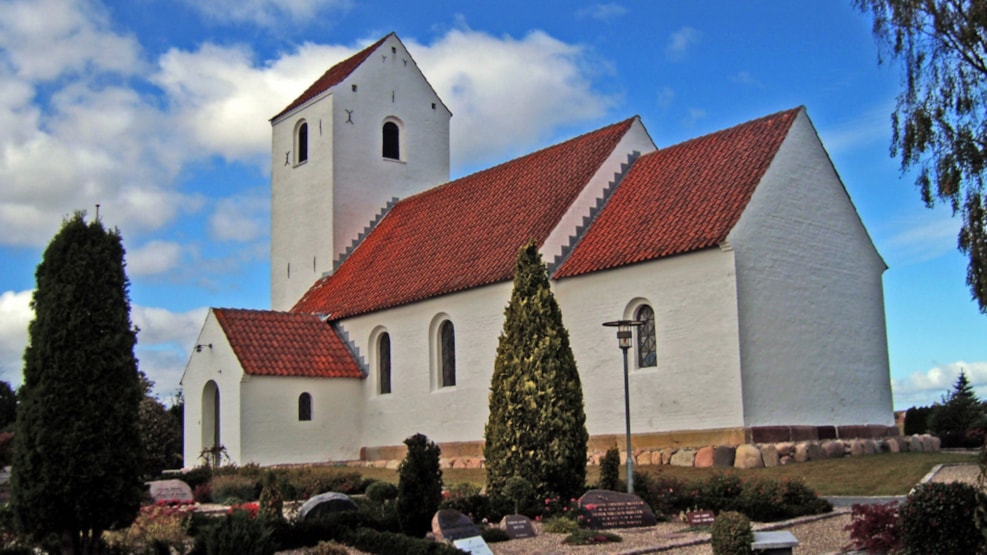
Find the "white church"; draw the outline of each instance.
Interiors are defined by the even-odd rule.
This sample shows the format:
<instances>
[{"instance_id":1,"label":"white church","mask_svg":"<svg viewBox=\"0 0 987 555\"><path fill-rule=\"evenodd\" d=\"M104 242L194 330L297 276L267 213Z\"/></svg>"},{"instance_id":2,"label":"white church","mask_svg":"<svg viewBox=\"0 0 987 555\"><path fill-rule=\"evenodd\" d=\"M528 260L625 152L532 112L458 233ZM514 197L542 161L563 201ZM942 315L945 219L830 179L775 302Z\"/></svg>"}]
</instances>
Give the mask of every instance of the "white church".
<instances>
[{"instance_id":1,"label":"white church","mask_svg":"<svg viewBox=\"0 0 987 555\"><path fill-rule=\"evenodd\" d=\"M881 277L886 268L803 107L790 109L673 146L658 148L636 116L466 177L449 182L450 114L398 37L392 33L330 69L272 120L271 310L211 309L184 372L186 466L196 465L202 452L222 448L233 463L273 464L402 458L404 438L420 431L442 446L444 456L480 456L496 349L511 288L516 250L533 239L549 267L552 287L563 312L582 383L591 448L606 448L624 434L623 365L614 330L600 324L617 319L643 320L629 352L631 425L635 449L895 434Z\"/></svg>"}]
</instances>

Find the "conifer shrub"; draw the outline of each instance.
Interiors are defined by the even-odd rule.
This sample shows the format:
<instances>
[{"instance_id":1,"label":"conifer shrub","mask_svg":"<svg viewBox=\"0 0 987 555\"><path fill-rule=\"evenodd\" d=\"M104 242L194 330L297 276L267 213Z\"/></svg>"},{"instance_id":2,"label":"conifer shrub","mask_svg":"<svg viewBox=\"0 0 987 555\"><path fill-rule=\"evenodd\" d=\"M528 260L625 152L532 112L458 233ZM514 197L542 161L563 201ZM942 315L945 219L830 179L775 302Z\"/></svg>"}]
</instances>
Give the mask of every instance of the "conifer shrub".
<instances>
[{"instance_id":1,"label":"conifer shrub","mask_svg":"<svg viewBox=\"0 0 987 555\"><path fill-rule=\"evenodd\" d=\"M431 528L431 520L442 500L443 481L439 462L441 449L424 435L419 433L407 438L404 442L407 447L407 454L398 467L399 478L397 504L398 519L402 532L412 537L423 537Z\"/></svg>"},{"instance_id":2,"label":"conifer shrub","mask_svg":"<svg viewBox=\"0 0 987 555\"><path fill-rule=\"evenodd\" d=\"M504 326L499 341L489 396L489 415L485 430L484 454L486 459L487 489L491 496L501 497L505 482L514 475L523 476L532 483L538 497L557 495L566 498L578 496L585 488L587 442L582 387L560 308L550 288L547 270L535 243L532 242L518 250L511 298L505 312Z\"/></svg>"},{"instance_id":3,"label":"conifer shrub","mask_svg":"<svg viewBox=\"0 0 987 555\"><path fill-rule=\"evenodd\" d=\"M366 497L379 504L383 504L386 502L397 498L398 490L396 486L388 482L380 481L375 481L366 488L365 493Z\"/></svg>"},{"instance_id":4,"label":"conifer shrub","mask_svg":"<svg viewBox=\"0 0 987 555\"><path fill-rule=\"evenodd\" d=\"M964 553L977 553L984 545L984 539L974 522L973 515L977 505L977 490L971 485L959 482L947 483L929 482L916 487L899 508L899 525L904 552L913 555L942 555Z\"/></svg>"},{"instance_id":5,"label":"conifer shrub","mask_svg":"<svg viewBox=\"0 0 987 555\"><path fill-rule=\"evenodd\" d=\"M619 451L616 446L612 446L606 452L600 463L600 477L599 488L614 491L619 491L626 488L621 488L621 481L619 477L620 461Z\"/></svg>"},{"instance_id":6,"label":"conifer shrub","mask_svg":"<svg viewBox=\"0 0 987 555\"><path fill-rule=\"evenodd\" d=\"M754 537L750 519L740 512L728 511L717 515L711 528L711 542L714 555L752 555L752 544Z\"/></svg>"},{"instance_id":7,"label":"conifer shrub","mask_svg":"<svg viewBox=\"0 0 987 555\"><path fill-rule=\"evenodd\" d=\"M272 540L271 530L263 520L251 517L247 511L239 510L234 510L231 514L202 529L197 537L193 555L228 555L232 554L245 555L272 555L275 551L275 544Z\"/></svg>"},{"instance_id":8,"label":"conifer shrub","mask_svg":"<svg viewBox=\"0 0 987 555\"><path fill-rule=\"evenodd\" d=\"M474 494L462 497L455 497L447 499L441 502L439 506L440 509L451 509L459 511L475 522L479 522L485 519L489 521L493 520L491 510L490 500L487 496L479 494Z\"/></svg>"}]
</instances>

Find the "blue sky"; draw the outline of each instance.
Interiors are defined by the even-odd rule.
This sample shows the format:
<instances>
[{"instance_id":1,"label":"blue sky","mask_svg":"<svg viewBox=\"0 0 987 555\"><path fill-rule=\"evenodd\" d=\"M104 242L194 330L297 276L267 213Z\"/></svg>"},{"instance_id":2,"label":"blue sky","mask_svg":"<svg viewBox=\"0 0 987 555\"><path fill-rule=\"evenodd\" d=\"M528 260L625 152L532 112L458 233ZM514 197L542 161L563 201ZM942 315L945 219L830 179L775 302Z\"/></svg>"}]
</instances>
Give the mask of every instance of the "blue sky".
<instances>
[{"instance_id":1,"label":"blue sky","mask_svg":"<svg viewBox=\"0 0 987 555\"><path fill-rule=\"evenodd\" d=\"M987 397L987 317L978 312L965 285L965 260L955 249L958 224L947 207L924 208L911 179L889 155L890 121L901 74L893 61L880 66L868 16L839 1L577 2L363 2L339 0L0 0L0 379L19 384L34 271L44 247L67 214L82 208L121 230L127 249L134 322L140 327L138 358L163 399L173 395L208 306L268 308L270 119L331 65L394 30L452 111L452 176L456 177L636 114L661 147L795 106L805 105L888 269L884 278L889 350L896 409L938 401L964 368L982 397Z\"/></svg>"}]
</instances>

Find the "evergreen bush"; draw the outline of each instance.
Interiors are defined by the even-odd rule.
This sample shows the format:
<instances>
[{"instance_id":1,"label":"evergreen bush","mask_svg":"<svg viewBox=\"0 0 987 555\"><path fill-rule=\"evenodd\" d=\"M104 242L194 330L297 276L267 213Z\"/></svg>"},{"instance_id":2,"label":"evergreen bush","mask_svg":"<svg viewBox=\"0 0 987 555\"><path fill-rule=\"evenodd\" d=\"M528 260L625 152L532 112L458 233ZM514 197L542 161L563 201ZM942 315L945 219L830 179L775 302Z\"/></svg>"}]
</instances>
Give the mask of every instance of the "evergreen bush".
<instances>
[{"instance_id":1,"label":"evergreen bush","mask_svg":"<svg viewBox=\"0 0 987 555\"><path fill-rule=\"evenodd\" d=\"M514 513L519 514L523 505L532 501L534 496L534 488L530 482L522 477L516 475L507 479L502 490L502 495L514 503Z\"/></svg>"},{"instance_id":2,"label":"evergreen bush","mask_svg":"<svg viewBox=\"0 0 987 555\"><path fill-rule=\"evenodd\" d=\"M508 541L511 539L506 531L498 527L486 526L481 529L481 536L486 543L496 543Z\"/></svg>"},{"instance_id":3,"label":"evergreen bush","mask_svg":"<svg viewBox=\"0 0 987 555\"><path fill-rule=\"evenodd\" d=\"M692 505L684 501L685 489L685 484L679 479L665 475L659 471L658 473L649 473L634 471L635 494L642 498L652 509L659 520L665 520L681 511L690 508Z\"/></svg>"},{"instance_id":4,"label":"evergreen bush","mask_svg":"<svg viewBox=\"0 0 987 555\"><path fill-rule=\"evenodd\" d=\"M459 511L475 522L479 522L485 519L491 520L491 508L489 499L486 495L476 494L463 497L455 497L442 501L439 506L440 509L451 509Z\"/></svg>"},{"instance_id":5,"label":"evergreen bush","mask_svg":"<svg viewBox=\"0 0 987 555\"><path fill-rule=\"evenodd\" d=\"M403 441L407 447L407 454L398 467L399 478L397 504L398 519L402 532L412 537L423 537L431 528L431 520L442 500L442 473L439 463L441 451L439 447L422 434L416 434Z\"/></svg>"},{"instance_id":6,"label":"evergreen bush","mask_svg":"<svg viewBox=\"0 0 987 555\"><path fill-rule=\"evenodd\" d=\"M585 488L587 443L582 387L560 308L550 288L547 271L535 242L518 249L512 295L505 312L504 326L499 341L489 397L489 415L485 430L485 448L487 491L493 496L501 496L506 481L513 476L523 476L532 483L538 497L557 495L566 498L578 496Z\"/></svg>"},{"instance_id":7,"label":"evergreen bush","mask_svg":"<svg viewBox=\"0 0 987 555\"><path fill-rule=\"evenodd\" d=\"M943 448L967 448L980 446L984 438L978 434L968 434L984 414L983 408L964 372L961 371L951 392L943 398L942 404L936 405L933 409L928 422L930 430L941 439Z\"/></svg>"},{"instance_id":8,"label":"evergreen bush","mask_svg":"<svg viewBox=\"0 0 987 555\"><path fill-rule=\"evenodd\" d=\"M977 553L984 545L984 540L976 526L973 517L977 504L977 490L971 485L959 482L947 483L930 482L918 485L899 508L899 526L905 553L913 555L941 555L965 553Z\"/></svg>"},{"instance_id":9,"label":"evergreen bush","mask_svg":"<svg viewBox=\"0 0 987 555\"><path fill-rule=\"evenodd\" d=\"M754 536L750 520L740 512L728 511L717 515L711 528L711 542L714 555L751 555Z\"/></svg>"},{"instance_id":10,"label":"evergreen bush","mask_svg":"<svg viewBox=\"0 0 987 555\"><path fill-rule=\"evenodd\" d=\"M923 407L912 407L906 410L903 431L904 435L919 435L929 433L929 419L934 409L933 405Z\"/></svg>"},{"instance_id":11,"label":"evergreen bush","mask_svg":"<svg viewBox=\"0 0 987 555\"><path fill-rule=\"evenodd\" d=\"M383 504L387 501L396 499L398 492L397 487L389 482L377 481L368 486L365 491L366 497L379 504Z\"/></svg>"},{"instance_id":12,"label":"evergreen bush","mask_svg":"<svg viewBox=\"0 0 987 555\"><path fill-rule=\"evenodd\" d=\"M247 511L235 510L232 513L212 524L203 528L197 540L193 554L200 555L272 555L275 551L275 544L272 540L272 530L260 519L251 518Z\"/></svg>"},{"instance_id":13,"label":"evergreen bush","mask_svg":"<svg viewBox=\"0 0 987 555\"><path fill-rule=\"evenodd\" d=\"M619 477L620 461L619 451L616 446L612 446L606 452L600 463L600 477L599 488L614 491L620 491L626 488L621 486L621 481Z\"/></svg>"},{"instance_id":14,"label":"evergreen bush","mask_svg":"<svg viewBox=\"0 0 987 555\"><path fill-rule=\"evenodd\" d=\"M281 481L278 475L272 471L266 471L262 480L262 489L259 498L259 515L265 521L271 524L277 524L285 521L283 510L284 498L281 485Z\"/></svg>"}]
</instances>

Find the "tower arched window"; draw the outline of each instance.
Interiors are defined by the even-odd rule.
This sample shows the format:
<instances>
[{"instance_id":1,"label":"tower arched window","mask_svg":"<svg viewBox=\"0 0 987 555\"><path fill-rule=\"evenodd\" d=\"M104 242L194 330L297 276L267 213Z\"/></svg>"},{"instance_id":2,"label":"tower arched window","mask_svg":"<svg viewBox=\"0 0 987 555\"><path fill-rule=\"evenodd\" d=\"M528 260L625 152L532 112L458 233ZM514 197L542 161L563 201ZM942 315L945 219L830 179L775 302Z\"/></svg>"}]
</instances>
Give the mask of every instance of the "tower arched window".
<instances>
[{"instance_id":1,"label":"tower arched window","mask_svg":"<svg viewBox=\"0 0 987 555\"><path fill-rule=\"evenodd\" d=\"M303 121L298 126L296 132L296 163L300 164L308 160L308 127L307 123Z\"/></svg>"},{"instance_id":2,"label":"tower arched window","mask_svg":"<svg viewBox=\"0 0 987 555\"><path fill-rule=\"evenodd\" d=\"M387 121L383 124L382 131L382 156L389 159L400 160L400 129L397 123L393 121Z\"/></svg>"},{"instance_id":3,"label":"tower arched window","mask_svg":"<svg viewBox=\"0 0 987 555\"><path fill-rule=\"evenodd\" d=\"M440 373L440 387L450 387L456 385L456 367L455 336L454 327L451 321L447 320L441 324L439 329Z\"/></svg>"},{"instance_id":4,"label":"tower arched window","mask_svg":"<svg viewBox=\"0 0 987 555\"><path fill-rule=\"evenodd\" d=\"M638 367L641 368L657 366L655 314L651 306L645 304L639 307L635 314L635 320L643 322L643 325L637 327L637 351Z\"/></svg>"},{"instance_id":5,"label":"tower arched window","mask_svg":"<svg viewBox=\"0 0 987 555\"><path fill-rule=\"evenodd\" d=\"M310 421L312 418L312 403L311 394L304 392L298 397L298 421Z\"/></svg>"},{"instance_id":6,"label":"tower arched window","mask_svg":"<svg viewBox=\"0 0 987 555\"><path fill-rule=\"evenodd\" d=\"M381 334L378 340L378 370L379 392L382 395L392 393L391 382L391 343L389 335L387 332Z\"/></svg>"}]
</instances>

